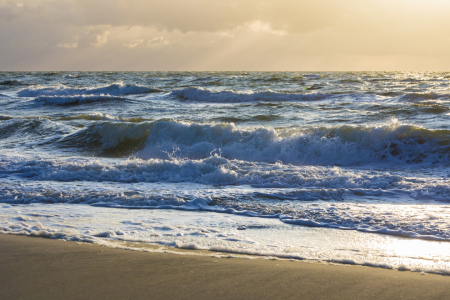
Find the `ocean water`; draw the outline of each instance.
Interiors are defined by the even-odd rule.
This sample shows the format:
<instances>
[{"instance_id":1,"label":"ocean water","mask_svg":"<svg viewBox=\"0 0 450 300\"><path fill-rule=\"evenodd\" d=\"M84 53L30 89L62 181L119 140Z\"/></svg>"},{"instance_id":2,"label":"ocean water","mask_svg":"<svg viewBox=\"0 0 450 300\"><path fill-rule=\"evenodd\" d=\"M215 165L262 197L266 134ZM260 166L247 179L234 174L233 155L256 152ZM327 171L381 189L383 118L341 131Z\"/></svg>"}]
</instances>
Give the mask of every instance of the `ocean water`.
<instances>
[{"instance_id":1,"label":"ocean water","mask_svg":"<svg viewBox=\"0 0 450 300\"><path fill-rule=\"evenodd\" d=\"M114 246L116 241L134 241L181 248L200 249L262 256L336 262L446 274L450 274L450 73L428 72L324 72L320 73L302 72L2 72L0 78L0 232L85 241Z\"/></svg>"}]
</instances>

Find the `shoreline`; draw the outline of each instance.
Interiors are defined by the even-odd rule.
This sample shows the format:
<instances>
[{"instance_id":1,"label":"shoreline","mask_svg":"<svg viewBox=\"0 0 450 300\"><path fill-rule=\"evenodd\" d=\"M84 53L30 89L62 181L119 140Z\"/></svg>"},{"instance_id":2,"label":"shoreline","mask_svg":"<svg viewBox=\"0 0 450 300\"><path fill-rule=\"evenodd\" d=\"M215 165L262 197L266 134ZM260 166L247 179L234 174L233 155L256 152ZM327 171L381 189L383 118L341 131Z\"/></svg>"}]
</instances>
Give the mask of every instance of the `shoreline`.
<instances>
[{"instance_id":1,"label":"shoreline","mask_svg":"<svg viewBox=\"0 0 450 300\"><path fill-rule=\"evenodd\" d=\"M2 268L0 275L0 299L132 299L209 299L213 298L228 299L269 299L273 298L304 299L410 299L422 297L426 299L446 299L450 290L450 277L432 274L422 275L416 272L403 271L348 265L323 264L315 262L236 258L219 258L212 252L210 256L188 255L180 255L168 253L143 252L109 248L98 245L72 242L35 237L0 234L0 264ZM197 250L182 250L188 252Z\"/></svg>"}]
</instances>

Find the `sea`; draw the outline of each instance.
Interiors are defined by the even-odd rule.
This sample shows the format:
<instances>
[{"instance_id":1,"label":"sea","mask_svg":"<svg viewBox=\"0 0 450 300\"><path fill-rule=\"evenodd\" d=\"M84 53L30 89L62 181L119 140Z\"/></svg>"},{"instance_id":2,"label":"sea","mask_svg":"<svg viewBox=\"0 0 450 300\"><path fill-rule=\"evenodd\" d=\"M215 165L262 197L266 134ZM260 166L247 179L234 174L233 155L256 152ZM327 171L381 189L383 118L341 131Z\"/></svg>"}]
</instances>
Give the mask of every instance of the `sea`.
<instances>
[{"instance_id":1,"label":"sea","mask_svg":"<svg viewBox=\"0 0 450 300\"><path fill-rule=\"evenodd\" d=\"M157 251L187 253L176 249L191 249L190 254L271 259L285 259L313 262L347 264L428 273L450 275L450 73L436 72L0 72L0 233L37 236L147 252Z\"/></svg>"}]
</instances>

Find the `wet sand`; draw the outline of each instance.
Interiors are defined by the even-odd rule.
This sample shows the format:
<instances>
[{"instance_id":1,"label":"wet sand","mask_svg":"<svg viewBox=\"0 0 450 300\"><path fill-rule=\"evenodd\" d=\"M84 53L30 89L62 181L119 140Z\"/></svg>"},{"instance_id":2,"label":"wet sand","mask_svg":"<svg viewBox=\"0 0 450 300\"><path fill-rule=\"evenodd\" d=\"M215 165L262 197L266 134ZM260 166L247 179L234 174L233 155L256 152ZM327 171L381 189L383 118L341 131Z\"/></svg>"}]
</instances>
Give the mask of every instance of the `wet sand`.
<instances>
[{"instance_id":1,"label":"wet sand","mask_svg":"<svg viewBox=\"0 0 450 300\"><path fill-rule=\"evenodd\" d=\"M0 299L450 299L450 277L446 276L415 273L356 266L328 265L307 262L236 258L225 258L130 251L57 240L0 234Z\"/></svg>"}]
</instances>

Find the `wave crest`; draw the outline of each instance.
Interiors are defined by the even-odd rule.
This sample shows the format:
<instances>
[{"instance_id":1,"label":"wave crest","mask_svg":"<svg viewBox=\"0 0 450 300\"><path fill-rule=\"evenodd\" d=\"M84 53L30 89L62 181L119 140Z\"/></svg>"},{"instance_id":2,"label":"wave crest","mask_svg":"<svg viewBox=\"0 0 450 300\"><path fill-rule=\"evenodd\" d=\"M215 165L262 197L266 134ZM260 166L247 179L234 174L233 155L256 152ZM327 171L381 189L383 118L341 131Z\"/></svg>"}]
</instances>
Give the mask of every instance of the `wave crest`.
<instances>
[{"instance_id":1,"label":"wave crest","mask_svg":"<svg viewBox=\"0 0 450 300\"><path fill-rule=\"evenodd\" d=\"M48 97L53 96L70 96L93 95L123 96L125 95L136 94L152 93L163 92L163 90L137 85L131 84L126 84L118 83L101 87L91 88L73 88L67 87L63 85L56 87L45 87L37 86L29 88L24 89L18 92L18 96L23 97L35 97L44 96Z\"/></svg>"},{"instance_id":2,"label":"wave crest","mask_svg":"<svg viewBox=\"0 0 450 300\"><path fill-rule=\"evenodd\" d=\"M322 100L331 95L316 93L306 94L284 93L272 91L255 92L251 91L233 91L229 90L219 91L213 91L208 89L197 87L188 87L190 88L177 89L172 91L170 95L191 101L214 102L222 103L223 102L240 102L263 101L307 101Z\"/></svg>"},{"instance_id":3,"label":"wave crest","mask_svg":"<svg viewBox=\"0 0 450 300\"><path fill-rule=\"evenodd\" d=\"M42 96L36 97L34 101L37 103L40 103L48 105L68 105L97 102L112 100L126 100L126 98L116 96L102 95L87 95L65 96Z\"/></svg>"},{"instance_id":4,"label":"wave crest","mask_svg":"<svg viewBox=\"0 0 450 300\"><path fill-rule=\"evenodd\" d=\"M61 142L71 145L95 145L100 149L114 155L132 154L136 157L144 159L205 159L215 153L227 159L235 159L250 162L281 163L297 165L334 165L343 166L385 163L406 164L422 163L429 164L450 162L450 130L431 130L410 125L402 125L395 121L378 127L360 126L320 127L299 129L292 131L258 128L249 130L241 129L232 124L223 123L213 124L186 123L169 120L160 120L152 122L133 123L123 122L103 122L91 125L86 129L64 138Z\"/></svg>"}]
</instances>

